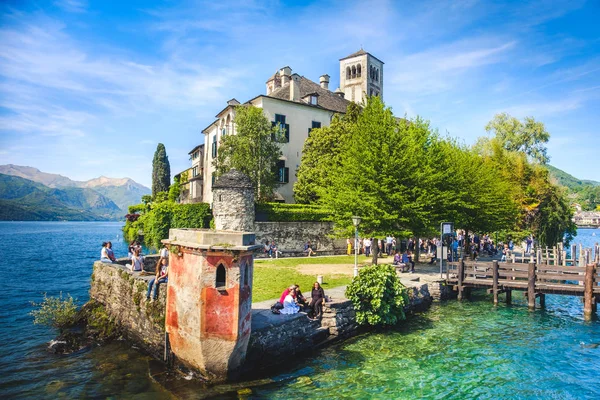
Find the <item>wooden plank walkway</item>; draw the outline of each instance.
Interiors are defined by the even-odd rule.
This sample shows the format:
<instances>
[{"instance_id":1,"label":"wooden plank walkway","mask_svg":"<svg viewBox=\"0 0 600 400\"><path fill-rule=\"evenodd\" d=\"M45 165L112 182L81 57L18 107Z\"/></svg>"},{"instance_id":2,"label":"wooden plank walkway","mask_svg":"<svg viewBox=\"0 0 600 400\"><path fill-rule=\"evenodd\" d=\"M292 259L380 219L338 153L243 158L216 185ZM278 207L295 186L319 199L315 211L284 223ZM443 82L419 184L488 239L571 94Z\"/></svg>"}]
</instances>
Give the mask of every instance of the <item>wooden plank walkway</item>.
<instances>
[{"instance_id":1,"label":"wooden plank walkway","mask_svg":"<svg viewBox=\"0 0 600 400\"><path fill-rule=\"evenodd\" d=\"M589 263L584 267L538 264L532 263L501 263L497 261L487 262L467 261L461 260L455 263L449 263L446 273L446 281L458 290L458 299L461 300L467 296L472 288L486 288L493 296L494 305L499 303L498 295L502 293L506 293L506 302L510 304L513 290L525 291L529 308L535 308L535 299L539 297L541 306L545 306L545 294L554 294L578 296L584 296L584 315L586 319L591 318L597 309L597 304L600 300L600 289L598 275L599 263Z\"/></svg>"}]
</instances>

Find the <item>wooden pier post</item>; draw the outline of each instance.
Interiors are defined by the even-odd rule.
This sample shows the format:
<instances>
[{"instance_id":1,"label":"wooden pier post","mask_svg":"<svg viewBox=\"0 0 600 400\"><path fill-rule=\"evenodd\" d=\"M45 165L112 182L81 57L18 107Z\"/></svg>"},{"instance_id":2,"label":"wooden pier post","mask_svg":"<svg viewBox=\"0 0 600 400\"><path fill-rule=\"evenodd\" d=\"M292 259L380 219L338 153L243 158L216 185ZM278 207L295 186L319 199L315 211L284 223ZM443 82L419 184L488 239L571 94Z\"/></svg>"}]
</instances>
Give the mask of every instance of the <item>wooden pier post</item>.
<instances>
[{"instance_id":1,"label":"wooden pier post","mask_svg":"<svg viewBox=\"0 0 600 400\"><path fill-rule=\"evenodd\" d=\"M498 305L498 288L499 272L499 268L498 261L494 260L492 265L493 279L493 299L494 305Z\"/></svg>"},{"instance_id":2,"label":"wooden pier post","mask_svg":"<svg viewBox=\"0 0 600 400\"><path fill-rule=\"evenodd\" d=\"M532 263L529 263L528 274L528 292L527 290L528 304L529 308L534 309L535 307L535 291L536 269L536 265Z\"/></svg>"},{"instance_id":3,"label":"wooden pier post","mask_svg":"<svg viewBox=\"0 0 600 400\"><path fill-rule=\"evenodd\" d=\"M458 278L457 276L458 284L458 301L463 300L463 295L464 288L463 284L465 271L464 272L465 266L464 261L462 258L459 260L458 269Z\"/></svg>"},{"instance_id":4,"label":"wooden pier post","mask_svg":"<svg viewBox=\"0 0 600 400\"><path fill-rule=\"evenodd\" d=\"M596 264L587 264L586 267L584 289L584 318L589 321L596 310L595 298L593 293L594 283L594 275L596 271Z\"/></svg>"},{"instance_id":5,"label":"wooden pier post","mask_svg":"<svg viewBox=\"0 0 600 400\"><path fill-rule=\"evenodd\" d=\"M576 244L572 244L571 247L571 258L572 266L576 266L577 260L577 246Z\"/></svg>"},{"instance_id":6,"label":"wooden pier post","mask_svg":"<svg viewBox=\"0 0 600 400\"><path fill-rule=\"evenodd\" d=\"M539 294L540 302L540 306L541 308L545 308L545 294L541 293Z\"/></svg>"},{"instance_id":7,"label":"wooden pier post","mask_svg":"<svg viewBox=\"0 0 600 400\"><path fill-rule=\"evenodd\" d=\"M567 254L565 250L564 249L561 253L561 256L562 266L567 266L567 259L566 254Z\"/></svg>"},{"instance_id":8,"label":"wooden pier post","mask_svg":"<svg viewBox=\"0 0 600 400\"><path fill-rule=\"evenodd\" d=\"M542 251L543 250L539 249L537 251L537 259L536 263L539 265L541 265L543 261L542 258Z\"/></svg>"},{"instance_id":9,"label":"wooden pier post","mask_svg":"<svg viewBox=\"0 0 600 400\"><path fill-rule=\"evenodd\" d=\"M506 298L505 300L507 305L510 305L512 301L512 290L508 289L507 288L505 292L506 294Z\"/></svg>"}]
</instances>

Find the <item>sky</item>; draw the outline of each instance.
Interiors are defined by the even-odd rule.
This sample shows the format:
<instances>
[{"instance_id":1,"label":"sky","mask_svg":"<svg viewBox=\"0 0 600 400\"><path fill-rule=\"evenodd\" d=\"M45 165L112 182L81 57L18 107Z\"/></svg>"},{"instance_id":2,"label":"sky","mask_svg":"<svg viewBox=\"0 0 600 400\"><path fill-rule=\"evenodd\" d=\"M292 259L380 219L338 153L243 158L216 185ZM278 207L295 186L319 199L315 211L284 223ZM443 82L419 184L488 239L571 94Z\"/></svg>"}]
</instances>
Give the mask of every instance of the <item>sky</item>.
<instances>
[{"instance_id":1,"label":"sky","mask_svg":"<svg viewBox=\"0 0 600 400\"><path fill-rule=\"evenodd\" d=\"M265 82L278 68L288 65L297 73L315 81L325 72L331 76L330 89L339 87L339 59L362 48L384 61L383 101L399 116L422 116L441 132L470 145L486 133L484 127L497 113L506 112L518 118L530 116L544 123L552 138L547 145L551 164L581 179L600 180L600 1L509 1L465 0L443 1L226 1L121 1L67 0L45 1L3 0L0 6L0 164L27 165L82 181L103 176L131 178L150 187L152 158L158 143L165 143L173 175L190 166L188 152L204 140L201 130L210 124L231 97L243 102L265 92Z\"/></svg>"}]
</instances>

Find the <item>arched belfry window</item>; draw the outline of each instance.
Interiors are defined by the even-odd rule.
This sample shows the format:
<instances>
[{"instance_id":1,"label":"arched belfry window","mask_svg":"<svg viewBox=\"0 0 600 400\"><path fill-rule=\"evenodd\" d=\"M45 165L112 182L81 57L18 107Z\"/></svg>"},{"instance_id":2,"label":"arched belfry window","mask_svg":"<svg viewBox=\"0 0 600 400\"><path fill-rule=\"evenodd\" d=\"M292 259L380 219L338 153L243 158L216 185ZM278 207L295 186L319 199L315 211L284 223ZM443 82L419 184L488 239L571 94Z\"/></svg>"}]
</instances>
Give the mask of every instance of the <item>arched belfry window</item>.
<instances>
[{"instance_id":1,"label":"arched belfry window","mask_svg":"<svg viewBox=\"0 0 600 400\"><path fill-rule=\"evenodd\" d=\"M346 79L351 79L351 71L350 67L347 67L346 70Z\"/></svg>"},{"instance_id":2,"label":"arched belfry window","mask_svg":"<svg viewBox=\"0 0 600 400\"><path fill-rule=\"evenodd\" d=\"M356 78L356 67L354 66L352 66L352 78Z\"/></svg>"},{"instance_id":3,"label":"arched belfry window","mask_svg":"<svg viewBox=\"0 0 600 400\"><path fill-rule=\"evenodd\" d=\"M361 66L360 63L357 67L357 77L359 77L360 79L361 75Z\"/></svg>"},{"instance_id":4,"label":"arched belfry window","mask_svg":"<svg viewBox=\"0 0 600 400\"><path fill-rule=\"evenodd\" d=\"M217 267L216 273L215 288L220 289L224 290L226 285L226 270L223 264L219 264Z\"/></svg>"}]
</instances>

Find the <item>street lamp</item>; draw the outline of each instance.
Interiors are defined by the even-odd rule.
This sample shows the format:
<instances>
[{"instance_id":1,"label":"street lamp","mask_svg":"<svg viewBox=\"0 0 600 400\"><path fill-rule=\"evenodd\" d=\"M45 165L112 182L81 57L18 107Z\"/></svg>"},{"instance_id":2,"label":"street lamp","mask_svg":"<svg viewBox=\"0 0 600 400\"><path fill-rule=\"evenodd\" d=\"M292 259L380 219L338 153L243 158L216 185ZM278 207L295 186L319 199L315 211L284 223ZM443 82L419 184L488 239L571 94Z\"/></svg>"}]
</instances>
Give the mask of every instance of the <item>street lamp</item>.
<instances>
[{"instance_id":1,"label":"street lamp","mask_svg":"<svg viewBox=\"0 0 600 400\"><path fill-rule=\"evenodd\" d=\"M352 216L352 221L355 228L355 258L354 273L354 277L358 276L358 227L361 221L361 217L357 216Z\"/></svg>"}]
</instances>

